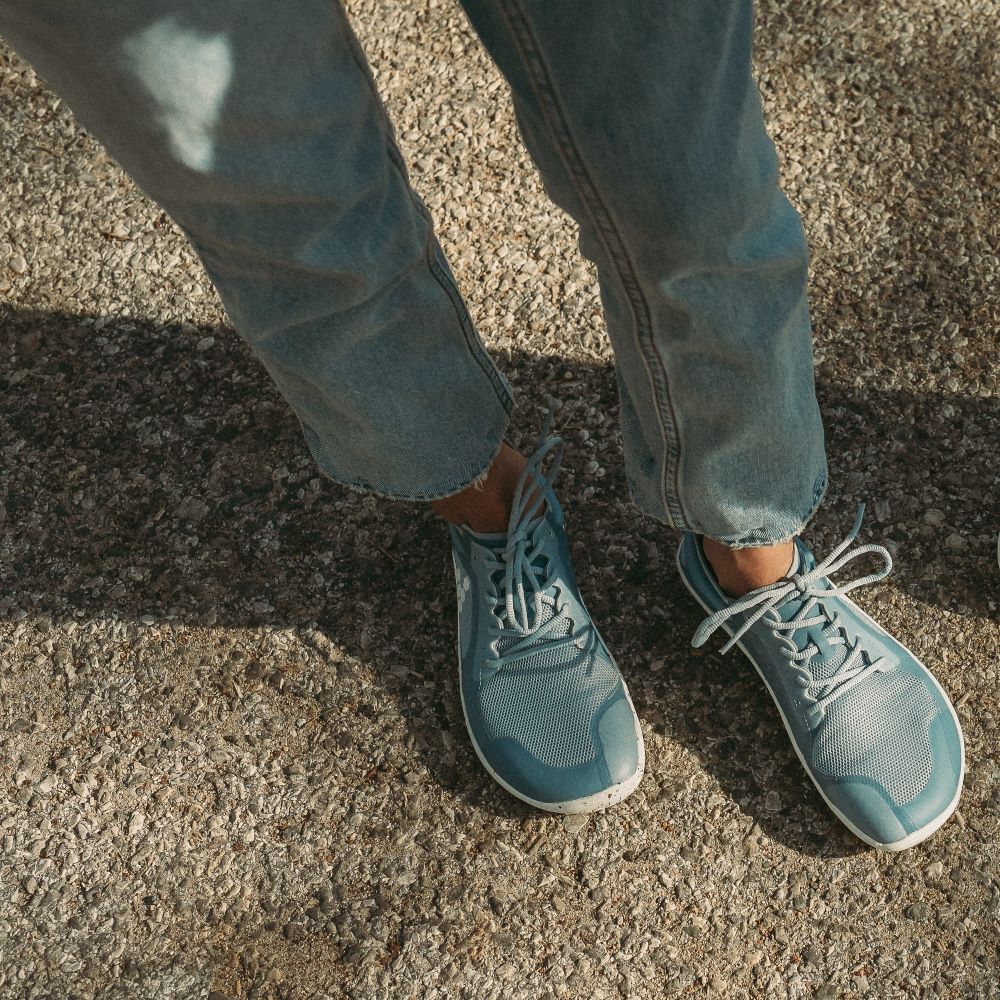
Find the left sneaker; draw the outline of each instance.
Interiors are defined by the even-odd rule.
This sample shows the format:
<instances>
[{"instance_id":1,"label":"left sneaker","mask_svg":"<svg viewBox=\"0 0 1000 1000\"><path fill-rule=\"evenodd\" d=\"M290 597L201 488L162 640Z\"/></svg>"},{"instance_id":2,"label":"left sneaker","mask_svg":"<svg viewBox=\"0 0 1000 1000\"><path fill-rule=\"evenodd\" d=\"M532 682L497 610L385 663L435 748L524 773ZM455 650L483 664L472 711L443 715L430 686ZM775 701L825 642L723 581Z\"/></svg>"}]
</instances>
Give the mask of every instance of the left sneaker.
<instances>
[{"instance_id":1,"label":"left sneaker","mask_svg":"<svg viewBox=\"0 0 1000 1000\"><path fill-rule=\"evenodd\" d=\"M860 531L863 504L851 534L819 565L807 547L796 538L796 559L786 578L733 600L720 589L697 535L685 534L677 554L681 579L709 615L696 632L692 645L699 646L720 626L731 636L723 652L737 645L753 663L775 701L801 763L832 811L860 839L883 850L896 851L918 844L938 829L957 808L964 775L964 744L958 720L948 696L924 665L846 596L850 590L885 578L891 570L891 558L885 547L866 543L843 555ZM875 553L884 560L884 569L837 587L826 577L865 553Z\"/></svg>"},{"instance_id":2,"label":"left sneaker","mask_svg":"<svg viewBox=\"0 0 1000 1000\"><path fill-rule=\"evenodd\" d=\"M644 771L644 748L639 723L622 676L585 607L575 579L561 510L553 488L562 452L561 439L543 434L538 448L528 462L517 485L507 532L490 535L473 531L467 526L449 525L458 594L458 657L462 706L473 747L488 773L511 794L538 808L563 814L602 810L622 801L637 788Z\"/></svg>"}]
</instances>

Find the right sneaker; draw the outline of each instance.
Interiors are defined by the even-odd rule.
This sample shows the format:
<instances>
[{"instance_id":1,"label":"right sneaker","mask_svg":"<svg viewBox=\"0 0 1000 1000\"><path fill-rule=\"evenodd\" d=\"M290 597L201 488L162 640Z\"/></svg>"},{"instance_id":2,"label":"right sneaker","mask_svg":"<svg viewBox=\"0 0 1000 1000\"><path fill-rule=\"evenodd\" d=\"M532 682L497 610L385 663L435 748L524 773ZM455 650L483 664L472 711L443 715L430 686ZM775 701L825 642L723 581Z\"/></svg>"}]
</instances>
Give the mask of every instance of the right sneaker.
<instances>
[{"instance_id":1,"label":"right sneaker","mask_svg":"<svg viewBox=\"0 0 1000 1000\"><path fill-rule=\"evenodd\" d=\"M895 852L921 842L939 828L957 808L964 776L964 745L959 722L948 696L923 664L846 596L851 589L883 579L891 569L891 558L884 546L865 544L844 555L860 529L863 505L850 535L820 564L800 539L795 539L795 561L784 579L735 599L721 591L698 536L686 533L677 552L681 579L709 615L696 632L692 645L699 646L720 626L731 636L723 652L737 645L753 663L776 703L796 753L823 798L838 818L864 842ZM868 552L884 559L884 569L838 587L827 578L849 561Z\"/></svg>"},{"instance_id":2,"label":"right sneaker","mask_svg":"<svg viewBox=\"0 0 1000 1000\"><path fill-rule=\"evenodd\" d=\"M524 469L517 486L506 533L482 534L464 526L450 525L458 598L458 651L462 705L472 745L488 773L511 794L537 808L558 813L583 813L603 809L622 801L638 786L644 771L644 745L638 721L624 681L584 605L576 583L563 524L563 516L552 486L563 454L561 439L545 435ZM541 472L546 458L552 459L548 473Z\"/></svg>"}]
</instances>

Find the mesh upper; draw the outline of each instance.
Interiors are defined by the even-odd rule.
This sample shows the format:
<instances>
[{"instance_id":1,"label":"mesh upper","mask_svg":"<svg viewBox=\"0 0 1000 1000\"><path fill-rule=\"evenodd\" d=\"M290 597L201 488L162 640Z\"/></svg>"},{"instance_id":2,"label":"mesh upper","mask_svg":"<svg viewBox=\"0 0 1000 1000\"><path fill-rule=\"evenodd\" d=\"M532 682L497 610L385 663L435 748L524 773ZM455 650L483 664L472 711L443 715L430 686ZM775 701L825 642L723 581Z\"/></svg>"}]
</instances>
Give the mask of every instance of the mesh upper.
<instances>
[{"instance_id":1,"label":"mesh upper","mask_svg":"<svg viewBox=\"0 0 1000 1000\"><path fill-rule=\"evenodd\" d=\"M597 756L591 735L591 724L597 710L619 683L619 673L601 648L595 650L591 670L585 670L589 655L571 644L554 650L544 650L504 667L484 687L481 694L481 709L492 739L510 738L518 742L540 761L551 767L572 767L590 762ZM569 635L570 621L566 620L548 633L549 637ZM498 652L502 652L518 640L512 638L498 641ZM547 606L538 624L551 620L552 610Z\"/></svg>"},{"instance_id":2,"label":"mesh upper","mask_svg":"<svg viewBox=\"0 0 1000 1000\"><path fill-rule=\"evenodd\" d=\"M547 639L557 639L569 635L573 624L566 615L562 615L559 623L552 626L551 630L547 632ZM536 628L540 628L550 622L554 615L554 608L548 604L542 604L538 619L531 619ZM520 637L505 636L496 640L496 651L498 655L502 655L509 649L520 641ZM524 664L531 663L532 659L525 659Z\"/></svg>"},{"instance_id":3,"label":"mesh upper","mask_svg":"<svg viewBox=\"0 0 1000 1000\"><path fill-rule=\"evenodd\" d=\"M813 750L813 765L818 773L832 779L861 777L883 787L897 805L906 805L925 788L931 775L933 763L929 729L936 713L936 705L930 693L918 679L907 673L892 671L874 675L830 705Z\"/></svg>"},{"instance_id":4,"label":"mesh upper","mask_svg":"<svg viewBox=\"0 0 1000 1000\"><path fill-rule=\"evenodd\" d=\"M550 642L571 635L574 621L563 612L539 641L538 651L503 666L480 690L480 708L490 736L494 740L512 739L520 744L539 761L550 767L572 767L592 762L598 754L590 733L596 712L620 682L620 674L601 645L590 655L571 643L555 649L545 648ZM548 553L539 552L525 570L523 582L530 598L529 572L544 580L550 564ZM534 630L549 624L555 615L553 606L544 602L530 624ZM522 636L504 636L496 640L495 653L500 656L524 640Z\"/></svg>"},{"instance_id":5,"label":"mesh upper","mask_svg":"<svg viewBox=\"0 0 1000 1000\"><path fill-rule=\"evenodd\" d=\"M814 657L808 664L808 668L813 677L819 681L827 680L835 675L840 669L849 655L849 650L847 646L836 646L832 655L824 660ZM831 637L845 634L843 629L835 627L831 623L823 627L822 631L827 637Z\"/></svg>"}]
</instances>

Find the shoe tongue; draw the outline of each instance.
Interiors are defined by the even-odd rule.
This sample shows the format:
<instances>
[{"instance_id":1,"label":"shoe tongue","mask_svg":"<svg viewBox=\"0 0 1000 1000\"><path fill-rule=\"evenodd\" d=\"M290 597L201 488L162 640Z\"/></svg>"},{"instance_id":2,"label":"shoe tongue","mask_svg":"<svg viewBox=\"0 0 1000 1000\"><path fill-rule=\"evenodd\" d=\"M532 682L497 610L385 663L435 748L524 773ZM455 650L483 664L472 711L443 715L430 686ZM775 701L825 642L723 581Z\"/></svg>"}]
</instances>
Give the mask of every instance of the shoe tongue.
<instances>
[{"instance_id":1,"label":"shoe tongue","mask_svg":"<svg viewBox=\"0 0 1000 1000\"><path fill-rule=\"evenodd\" d=\"M789 571L789 575L798 572L806 573L812 571L816 566L816 560L811 551L796 543L796 553L795 566ZM801 566L801 570L797 567Z\"/></svg>"},{"instance_id":2,"label":"shoe tongue","mask_svg":"<svg viewBox=\"0 0 1000 1000\"><path fill-rule=\"evenodd\" d=\"M476 531L466 526L465 529L468 533L477 543L494 551L501 551L507 546L508 532L482 532ZM524 530L529 537L545 517L545 511L534 517Z\"/></svg>"},{"instance_id":3,"label":"shoe tongue","mask_svg":"<svg viewBox=\"0 0 1000 1000\"><path fill-rule=\"evenodd\" d=\"M544 578L548 568L548 561L544 552L539 552L522 570L522 581L526 593L530 592L532 587L532 581L528 579L529 574L533 575L539 584ZM508 532L497 533L479 532L466 528L471 537L480 545L497 554L503 552L507 545ZM531 544L530 538L544 520L546 515L544 511L535 516L527 525L525 533L529 540L529 552ZM503 576L502 570L498 570L499 576Z\"/></svg>"},{"instance_id":4,"label":"shoe tongue","mask_svg":"<svg viewBox=\"0 0 1000 1000\"><path fill-rule=\"evenodd\" d=\"M827 640L841 631L828 624L824 626L814 625L807 630L794 633L794 640L800 650L812 642L820 649L808 665L810 671L817 680L825 680L837 672L847 657L847 648L841 645L833 646L829 645ZM789 578L798 573L807 573L816 567L815 558L810 551L797 543L792 563L785 577ZM784 621L788 621L798 614L810 598L804 597L791 597L776 610ZM814 617L820 610L822 599L808 612L807 617Z\"/></svg>"},{"instance_id":5,"label":"shoe tongue","mask_svg":"<svg viewBox=\"0 0 1000 1000\"><path fill-rule=\"evenodd\" d=\"M796 542L791 563L783 578L788 580L798 572L807 572L810 568L808 564L810 554L808 550L802 551ZM783 620L788 621L801 609L805 599L793 596L789 598L775 610Z\"/></svg>"},{"instance_id":6,"label":"shoe tongue","mask_svg":"<svg viewBox=\"0 0 1000 1000\"><path fill-rule=\"evenodd\" d=\"M478 532L471 529L467 529L470 536L480 545L494 551L499 551L506 547L507 532L495 533L490 533Z\"/></svg>"},{"instance_id":7,"label":"shoe tongue","mask_svg":"<svg viewBox=\"0 0 1000 1000\"><path fill-rule=\"evenodd\" d=\"M796 543L793 549L793 556L791 564L786 572L785 576L789 578L799 571L802 560L798 544Z\"/></svg>"}]
</instances>

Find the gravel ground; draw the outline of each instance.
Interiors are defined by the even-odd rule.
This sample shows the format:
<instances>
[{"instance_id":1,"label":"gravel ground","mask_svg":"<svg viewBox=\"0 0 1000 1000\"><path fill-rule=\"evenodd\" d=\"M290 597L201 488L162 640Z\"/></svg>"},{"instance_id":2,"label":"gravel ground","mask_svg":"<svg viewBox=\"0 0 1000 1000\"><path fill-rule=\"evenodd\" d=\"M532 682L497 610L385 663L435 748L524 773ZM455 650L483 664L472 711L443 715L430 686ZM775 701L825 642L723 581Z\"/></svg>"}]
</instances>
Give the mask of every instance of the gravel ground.
<instances>
[{"instance_id":1,"label":"gravel ground","mask_svg":"<svg viewBox=\"0 0 1000 1000\"><path fill-rule=\"evenodd\" d=\"M802 212L811 242L819 385L830 441L831 495L808 535L820 552L841 539L860 500L870 501L864 537L890 546L898 571L860 600L931 665L960 708L970 767L961 812L923 847L893 857L865 849L837 824L803 776L769 699L744 661L688 648L699 615L673 573L671 534L630 507L622 474L613 371L592 272L576 255L573 225L549 204L516 134L503 85L457 8L445 0L356 0L350 5L414 172L485 338L519 391L518 433L530 444L547 396L563 400L557 423L572 444L562 488L584 592L626 675L645 728L649 766L643 786L622 808L589 819L545 817L509 798L484 775L466 741L453 664L454 596L445 532L426 509L356 496L319 478L289 412L233 330L186 243L21 61L0 48L0 518L0 998L122 998L544 998L1000 996L998 824L998 441L1000 435L997 3L993 0L765 1L758 36L760 82L790 195Z\"/></svg>"}]
</instances>

